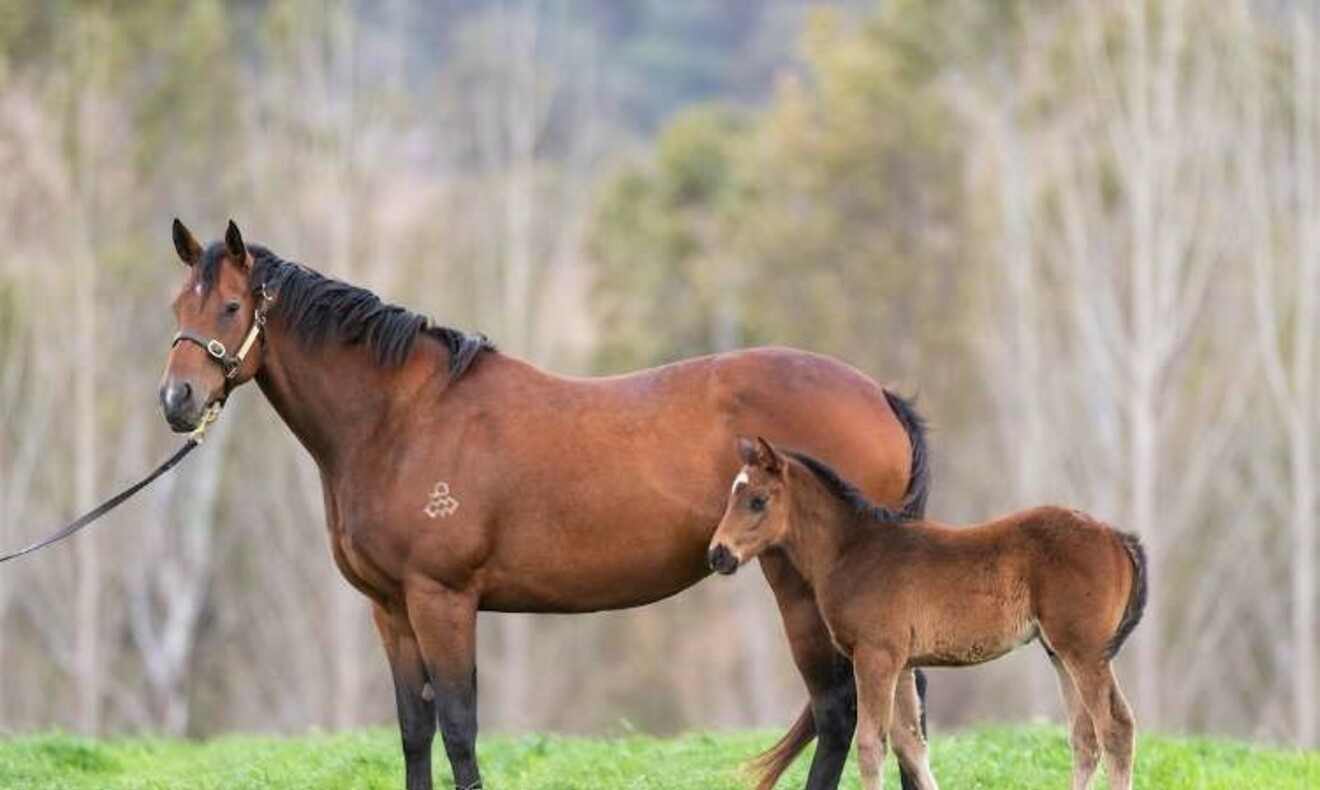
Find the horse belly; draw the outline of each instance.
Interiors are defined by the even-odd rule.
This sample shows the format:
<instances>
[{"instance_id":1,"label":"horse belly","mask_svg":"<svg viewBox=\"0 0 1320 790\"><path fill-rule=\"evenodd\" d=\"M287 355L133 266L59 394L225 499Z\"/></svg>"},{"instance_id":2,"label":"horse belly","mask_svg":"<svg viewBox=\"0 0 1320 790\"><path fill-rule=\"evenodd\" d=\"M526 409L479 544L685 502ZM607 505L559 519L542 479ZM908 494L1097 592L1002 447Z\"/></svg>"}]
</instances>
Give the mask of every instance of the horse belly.
<instances>
[{"instance_id":1,"label":"horse belly","mask_svg":"<svg viewBox=\"0 0 1320 790\"><path fill-rule=\"evenodd\" d=\"M660 601L691 587L711 573L703 563L686 563L682 568L666 569L659 573L619 575L612 582L601 584L602 577L595 577L589 585L579 585L573 577L542 576L535 580L492 577L491 583L484 586L479 608L484 611L504 612L578 614L632 608Z\"/></svg>"},{"instance_id":2,"label":"horse belly","mask_svg":"<svg viewBox=\"0 0 1320 790\"><path fill-rule=\"evenodd\" d=\"M1037 625L1029 610L1026 592L1024 588L1020 594L979 595L973 594L959 596L956 604L945 607L930 606L914 627L909 664L913 666L965 666L983 663L996 659L1033 640L1038 634Z\"/></svg>"},{"instance_id":3,"label":"horse belly","mask_svg":"<svg viewBox=\"0 0 1320 790\"><path fill-rule=\"evenodd\" d=\"M595 559L534 548L504 555L484 570L480 608L490 611L561 613L579 613L630 608L659 601L692 586L710 573L705 557L708 539L700 539L700 528L684 526L682 521L656 524L649 530L597 534L591 553Z\"/></svg>"}]
</instances>

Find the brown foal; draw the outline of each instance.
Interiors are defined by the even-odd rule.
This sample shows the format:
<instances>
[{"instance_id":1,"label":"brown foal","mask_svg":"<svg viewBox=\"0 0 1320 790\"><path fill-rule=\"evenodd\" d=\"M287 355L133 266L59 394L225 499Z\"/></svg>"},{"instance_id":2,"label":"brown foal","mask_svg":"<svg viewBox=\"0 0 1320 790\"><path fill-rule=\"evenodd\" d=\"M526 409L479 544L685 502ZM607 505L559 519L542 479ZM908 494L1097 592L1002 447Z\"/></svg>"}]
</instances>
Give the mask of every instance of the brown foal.
<instances>
[{"instance_id":1,"label":"brown foal","mask_svg":"<svg viewBox=\"0 0 1320 790\"><path fill-rule=\"evenodd\" d=\"M1112 789L1130 790L1134 744L1134 718L1112 671L1111 660L1141 618L1146 596L1146 565L1138 538L1116 530L1076 510L1042 506L974 526L957 528L909 519L874 505L824 463L804 454L779 451L766 440L737 440L744 465L736 477L726 511L710 545L709 560L714 569L727 575L763 551L781 549L812 588L834 642L854 663L858 696L857 745L864 790L875 790L882 785L881 767L891 736L897 744L904 727L890 727L900 673L915 666L972 666L997 658L1039 637L1056 669L1071 728L1074 790L1088 788L1103 749ZM923 790L934 790L936 784L925 764L908 764L900 750L899 759Z\"/></svg>"}]
</instances>

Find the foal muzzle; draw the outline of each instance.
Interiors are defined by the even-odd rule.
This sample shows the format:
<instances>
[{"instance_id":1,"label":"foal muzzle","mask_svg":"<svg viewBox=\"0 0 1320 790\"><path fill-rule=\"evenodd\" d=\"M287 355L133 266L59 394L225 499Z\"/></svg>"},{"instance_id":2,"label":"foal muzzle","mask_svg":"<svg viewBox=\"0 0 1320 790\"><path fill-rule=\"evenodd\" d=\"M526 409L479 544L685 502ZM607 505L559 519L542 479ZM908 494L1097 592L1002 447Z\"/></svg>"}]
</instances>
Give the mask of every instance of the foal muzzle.
<instances>
[{"instance_id":1,"label":"foal muzzle","mask_svg":"<svg viewBox=\"0 0 1320 790\"><path fill-rule=\"evenodd\" d=\"M737 570L739 563L732 551L725 544L717 544L708 551L708 565L714 571L723 575L731 575Z\"/></svg>"}]
</instances>

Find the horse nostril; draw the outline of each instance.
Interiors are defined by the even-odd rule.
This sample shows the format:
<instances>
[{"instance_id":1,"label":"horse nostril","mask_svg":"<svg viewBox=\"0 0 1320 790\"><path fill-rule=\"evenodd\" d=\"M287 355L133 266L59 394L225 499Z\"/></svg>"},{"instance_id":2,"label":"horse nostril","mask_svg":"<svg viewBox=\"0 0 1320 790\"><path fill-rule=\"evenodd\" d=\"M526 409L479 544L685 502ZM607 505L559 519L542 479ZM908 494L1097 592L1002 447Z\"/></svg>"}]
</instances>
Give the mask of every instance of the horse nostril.
<instances>
[{"instance_id":1,"label":"horse nostril","mask_svg":"<svg viewBox=\"0 0 1320 790\"><path fill-rule=\"evenodd\" d=\"M166 385L162 394L163 404L167 411L173 412L187 404L192 394L191 384L184 382L171 382Z\"/></svg>"}]
</instances>

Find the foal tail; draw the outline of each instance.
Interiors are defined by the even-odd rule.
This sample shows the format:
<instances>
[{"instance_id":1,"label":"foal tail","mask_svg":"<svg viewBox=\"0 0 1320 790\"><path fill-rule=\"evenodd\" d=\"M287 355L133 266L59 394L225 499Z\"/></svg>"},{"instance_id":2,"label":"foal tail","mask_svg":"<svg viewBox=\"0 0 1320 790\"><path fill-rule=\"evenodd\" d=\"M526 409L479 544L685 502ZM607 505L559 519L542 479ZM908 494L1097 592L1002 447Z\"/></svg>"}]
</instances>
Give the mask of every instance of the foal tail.
<instances>
[{"instance_id":1,"label":"foal tail","mask_svg":"<svg viewBox=\"0 0 1320 790\"><path fill-rule=\"evenodd\" d=\"M1142 618L1148 595L1147 568L1147 561L1144 548L1138 536L1127 532L1117 532L1117 536L1128 554L1133 566L1133 579L1124 613L1113 636L1106 648L1106 657L1112 659L1118 652Z\"/></svg>"},{"instance_id":2,"label":"foal tail","mask_svg":"<svg viewBox=\"0 0 1320 790\"><path fill-rule=\"evenodd\" d=\"M883 393L891 409L907 434L911 445L911 453L909 481L902 505L901 515L904 519L918 520L924 517L927 497L929 493L930 479L929 453L926 438L926 421L916 410L911 400L906 399L885 388Z\"/></svg>"}]
</instances>

